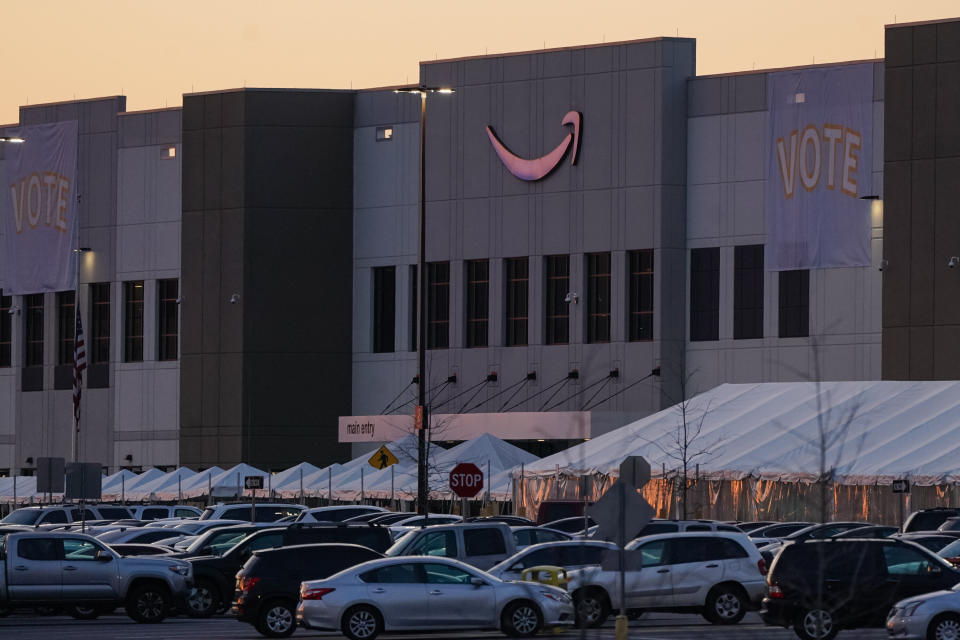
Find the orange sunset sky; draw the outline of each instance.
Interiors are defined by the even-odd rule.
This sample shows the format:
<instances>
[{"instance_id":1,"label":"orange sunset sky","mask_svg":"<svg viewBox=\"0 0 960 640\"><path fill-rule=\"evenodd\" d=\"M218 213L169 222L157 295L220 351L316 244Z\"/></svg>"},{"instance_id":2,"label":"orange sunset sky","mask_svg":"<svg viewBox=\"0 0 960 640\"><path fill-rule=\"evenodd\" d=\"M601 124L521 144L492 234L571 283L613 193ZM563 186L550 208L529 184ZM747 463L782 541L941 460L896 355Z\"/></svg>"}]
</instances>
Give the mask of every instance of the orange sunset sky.
<instances>
[{"instance_id":1,"label":"orange sunset sky","mask_svg":"<svg viewBox=\"0 0 960 640\"><path fill-rule=\"evenodd\" d=\"M960 16L958 0L779 0L772 2L725 1L495 0L320 1L122 0L2 0L0 123L18 122L18 105L125 94L129 111L179 105L183 93L238 87L361 88L394 85L417 80L419 61L675 35L697 38L697 73L705 74L878 57L883 56L884 24Z\"/></svg>"}]
</instances>

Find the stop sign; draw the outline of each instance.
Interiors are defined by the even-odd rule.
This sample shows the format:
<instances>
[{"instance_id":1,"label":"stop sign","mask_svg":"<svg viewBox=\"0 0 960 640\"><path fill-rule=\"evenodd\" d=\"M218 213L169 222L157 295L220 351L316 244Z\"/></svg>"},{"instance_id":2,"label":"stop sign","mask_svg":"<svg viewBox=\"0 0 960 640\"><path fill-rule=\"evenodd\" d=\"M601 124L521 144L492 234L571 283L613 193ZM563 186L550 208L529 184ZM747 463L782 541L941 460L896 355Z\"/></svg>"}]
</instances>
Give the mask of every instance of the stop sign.
<instances>
[{"instance_id":1,"label":"stop sign","mask_svg":"<svg viewBox=\"0 0 960 640\"><path fill-rule=\"evenodd\" d=\"M462 498L470 498L475 496L483 489L484 481L484 474L474 463L460 463L453 468L449 475L449 486L452 491Z\"/></svg>"}]
</instances>

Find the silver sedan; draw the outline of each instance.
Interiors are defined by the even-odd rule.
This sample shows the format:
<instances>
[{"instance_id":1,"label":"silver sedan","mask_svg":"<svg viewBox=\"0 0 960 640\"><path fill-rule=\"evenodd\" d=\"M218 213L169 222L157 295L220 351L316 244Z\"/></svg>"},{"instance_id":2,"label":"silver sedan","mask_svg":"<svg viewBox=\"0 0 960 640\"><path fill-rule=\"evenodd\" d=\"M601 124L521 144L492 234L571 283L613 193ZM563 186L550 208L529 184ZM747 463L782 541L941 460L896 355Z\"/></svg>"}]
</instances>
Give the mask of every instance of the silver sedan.
<instances>
[{"instance_id":1,"label":"silver sedan","mask_svg":"<svg viewBox=\"0 0 960 640\"><path fill-rule=\"evenodd\" d=\"M895 604L889 613L886 625L890 639L900 640L960 640L960 584L950 590L933 592L903 600Z\"/></svg>"},{"instance_id":2,"label":"silver sedan","mask_svg":"<svg viewBox=\"0 0 960 640\"><path fill-rule=\"evenodd\" d=\"M498 629L513 637L533 636L541 628L573 624L572 600L564 590L542 584L506 582L459 561L442 557L404 556L371 561L356 566L323 580L304 582L301 586L301 599L297 612L298 623L305 628L324 630L339 630L351 640L372 640L383 631L413 631L479 629Z\"/></svg>"}]
</instances>

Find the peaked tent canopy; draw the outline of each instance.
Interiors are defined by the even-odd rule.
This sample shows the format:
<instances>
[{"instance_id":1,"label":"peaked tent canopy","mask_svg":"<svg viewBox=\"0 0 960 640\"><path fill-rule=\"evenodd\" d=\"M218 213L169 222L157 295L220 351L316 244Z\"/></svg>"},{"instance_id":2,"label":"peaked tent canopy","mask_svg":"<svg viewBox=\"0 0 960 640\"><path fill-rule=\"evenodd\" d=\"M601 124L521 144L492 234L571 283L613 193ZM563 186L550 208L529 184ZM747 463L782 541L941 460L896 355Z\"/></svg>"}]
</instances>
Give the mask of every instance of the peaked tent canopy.
<instances>
[{"instance_id":1,"label":"peaked tent canopy","mask_svg":"<svg viewBox=\"0 0 960 640\"><path fill-rule=\"evenodd\" d=\"M960 381L932 382L872 381L868 382L810 382L725 384L690 399L685 405L688 434L700 429L696 438L687 440L689 454L704 452L692 460L690 465L699 464L700 473L715 478L762 477L777 480L810 482L820 474L820 451L825 452L826 470L834 469L838 482L852 484L887 483L896 478L910 478L914 484L929 485L960 481ZM665 464L668 473L678 468L678 429L684 425L679 404L526 466L525 476L547 477L555 474L558 464L563 476L616 475L620 462L629 455L643 455L657 477Z\"/></svg>"},{"instance_id":2,"label":"peaked tent canopy","mask_svg":"<svg viewBox=\"0 0 960 640\"><path fill-rule=\"evenodd\" d=\"M180 496L178 489L186 484L197 472L185 467L181 467L146 483L138 483L136 488L130 494L130 500L148 500L152 499L165 500L176 500Z\"/></svg>"}]
</instances>

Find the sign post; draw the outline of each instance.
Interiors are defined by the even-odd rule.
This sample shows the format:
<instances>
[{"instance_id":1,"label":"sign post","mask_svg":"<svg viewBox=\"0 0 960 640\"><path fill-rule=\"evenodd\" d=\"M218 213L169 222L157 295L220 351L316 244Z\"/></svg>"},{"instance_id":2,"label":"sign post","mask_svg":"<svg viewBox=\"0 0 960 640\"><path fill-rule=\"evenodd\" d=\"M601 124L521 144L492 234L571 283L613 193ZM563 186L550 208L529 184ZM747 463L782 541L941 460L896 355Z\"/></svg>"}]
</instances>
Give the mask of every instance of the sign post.
<instances>
[{"instance_id":1,"label":"sign post","mask_svg":"<svg viewBox=\"0 0 960 640\"><path fill-rule=\"evenodd\" d=\"M620 592L620 610L615 622L615 640L627 640L628 629L625 602L625 575L628 559L626 555L625 547L650 520L654 514L654 510L638 492L650 479L650 464L640 456L629 456L620 464L618 481L594 504L588 507L586 511L599 525L599 538L614 541L619 548L617 567L620 574L619 586ZM639 570L638 566L632 566L632 570Z\"/></svg>"},{"instance_id":2,"label":"sign post","mask_svg":"<svg viewBox=\"0 0 960 640\"><path fill-rule=\"evenodd\" d=\"M904 523L904 507L905 495L910 493L911 489L909 480L905 479L897 479L892 482L892 492L895 494L899 494L898 505L900 526L902 530Z\"/></svg>"},{"instance_id":3,"label":"sign post","mask_svg":"<svg viewBox=\"0 0 960 640\"><path fill-rule=\"evenodd\" d=\"M264 485L263 480L263 476L245 476L244 481L244 486L251 491L251 512L250 521L253 525L256 521L255 513L256 495L256 489L262 489Z\"/></svg>"}]
</instances>

